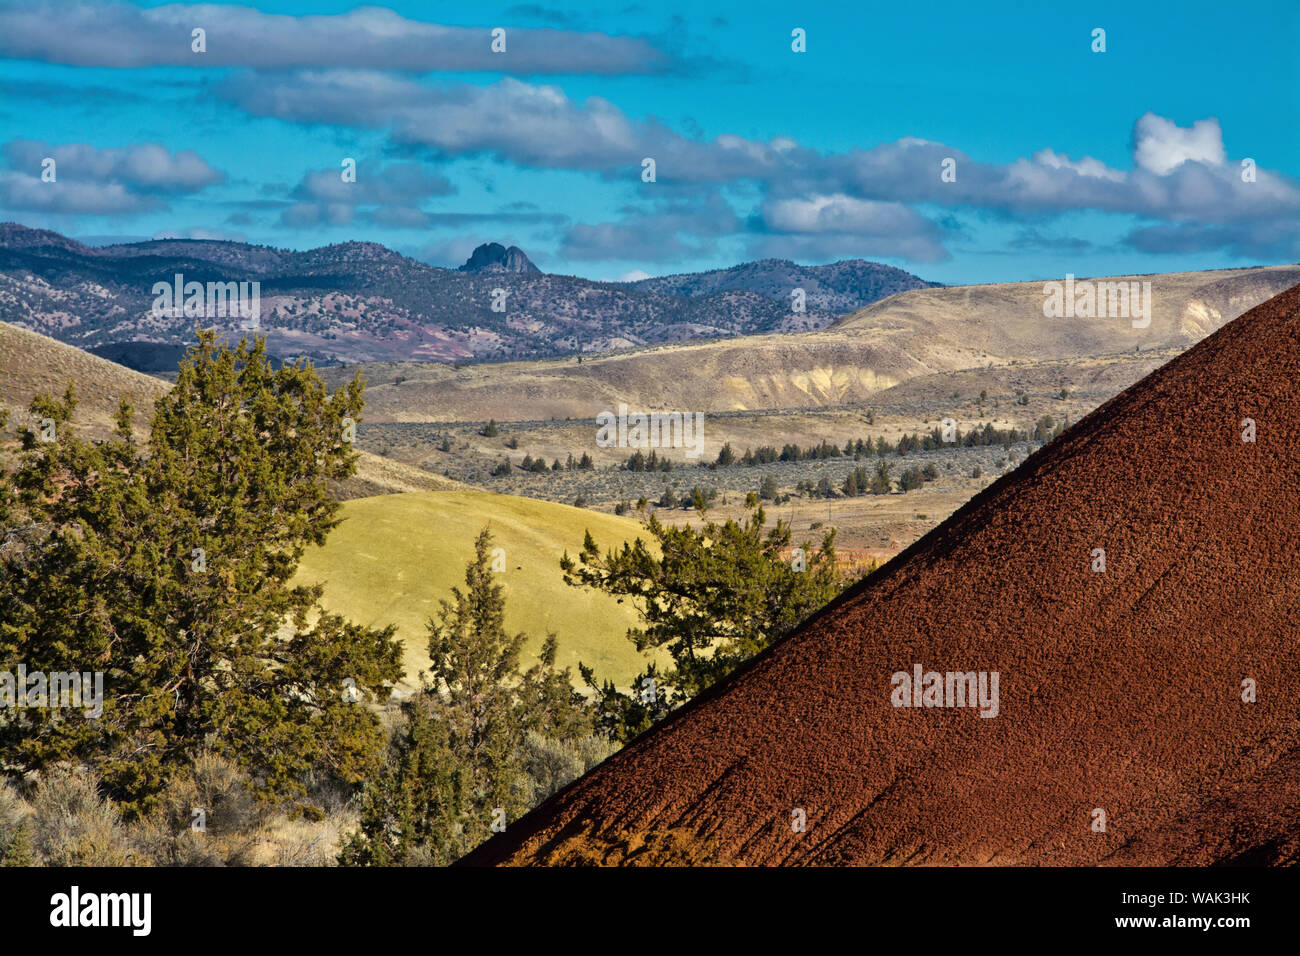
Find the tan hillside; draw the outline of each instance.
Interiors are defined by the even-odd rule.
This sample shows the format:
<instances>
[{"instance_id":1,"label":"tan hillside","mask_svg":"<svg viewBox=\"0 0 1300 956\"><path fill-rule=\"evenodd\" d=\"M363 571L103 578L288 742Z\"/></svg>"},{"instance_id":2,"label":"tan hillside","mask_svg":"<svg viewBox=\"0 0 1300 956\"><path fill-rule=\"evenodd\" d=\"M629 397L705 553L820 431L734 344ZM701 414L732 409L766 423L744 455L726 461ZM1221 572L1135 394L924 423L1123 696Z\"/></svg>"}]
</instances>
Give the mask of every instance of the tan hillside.
<instances>
[{"instance_id":1,"label":"tan hillside","mask_svg":"<svg viewBox=\"0 0 1300 956\"><path fill-rule=\"evenodd\" d=\"M701 344L663 346L584 360L579 366L574 359L478 365L458 369L445 365L391 364L362 366L374 404L370 409L374 421L529 420L572 417L590 419L603 409L615 410L620 401L648 409L732 410L808 407L845 403L929 370L925 364L889 344L867 345L849 336L805 333L748 337ZM350 376L355 367L322 370L333 385Z\"/></svg>"},{"instance_id":2,"label":"tan hillside","mask_svg":"<svg viewBox=\"0 0 1300 956\"><path fill-rule=\"evenodd\" d=\"M1243 269L1096 278L1095 282L1151 282L1151 326L1134 329L1129 318L1047 318L1043 316L1044 281L1061 281L1062 276L1031 282L965 286L901 292L841 319L827 331L871 333L899 330L946 339L1007 359L1038 360L1165 347L1188 347L1246 311L1300 281L1300 266L1275 266Z\"/></svg>"},{"instance_id":3,"label":"tan hillside","mask_svg":"<svg viewBox=\"0 0 1300 956\"><path fill-rule=\"evenodd\" d=\"M143 436L155 399L170 388L169 382L133 371L56 340L0 322L0 405L10 408L10 428L25 419L27 407L35 393L45 392L60 396L70 380L80 401L73 423L89 438L104 438L112 431L120 396L127 396L135 406L137 431ZM356 475L337 489L341 497L354 498L380 494L463 489L464 485L445 477L361 451Z\"/></svg>"},{"instance_id":4,"label":"tan hillside","mask_svg":"<svg viewBox=\"0 0 1300 956\"><path fill-rule=\"evenodd\" d=\"M135 404L138 425L145 419L154 399L170 388L167 382L126 368L50 338L0 322L0 403L11 410L11 425L25 417L27 407L34 396L42 392L61 395L70 379L81 402L74 421L93 437L102 437L112 430L120 397L127 396Z\"/></svg>"},{"instance_id":5,"label":"tan hillside","mask_svg":"<svg viewBox=\"0 0 1300 956\"><path fill-rule=\"evenodd\" d=\"M470 366L377 363L360 366L368 379L370 421L443 421L587 419L624 401L635 409L670 409L718 412L786 408L813 408L874 401L881 392L918 377L968 369L1111 357L1101 364L1123 361L1136 349L1180 352L1242 313L1300 281L1300 266L1276 266L1121 278L1151 282L1152 320L1149 329L1133 329L1129 319L1044 318L1043 281L917 290L896 294L817 332L755 336L696 344L665 345L602 357ZM357 366L322 370L333 385L351 375ZM1121 387L1146 373L1125 368L1115 376Z\"/></svg>"},{"instance_id":6,"label":"tan hillside","mask_svg":"<svg viewBox=\"0 0 1300 956\"><path fill-rule=\"evenodd\" d=\"M463 490L469 487L460 482L365 451L359 451L356 474L339 488L340 498L360 498L380 495L415 492Z\"/></svg>"}]
</instances>

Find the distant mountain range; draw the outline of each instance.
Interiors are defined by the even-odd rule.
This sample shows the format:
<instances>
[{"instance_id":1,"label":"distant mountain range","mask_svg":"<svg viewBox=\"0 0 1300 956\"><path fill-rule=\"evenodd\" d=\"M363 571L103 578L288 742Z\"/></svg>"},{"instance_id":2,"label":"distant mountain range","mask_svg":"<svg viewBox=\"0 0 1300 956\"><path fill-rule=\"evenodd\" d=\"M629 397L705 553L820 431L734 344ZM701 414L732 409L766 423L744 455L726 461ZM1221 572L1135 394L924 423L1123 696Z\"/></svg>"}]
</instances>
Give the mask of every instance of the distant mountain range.
<instances>
[{"instance_id":1,"label":"distant mountain range","mask_svg":"<svg viewBox=\"0 0 1300 956\"><path fill-rule=\"evenodd\" d=\"M199 318L153 314L154 284L182 275L185 282L260 282L260 327L277 357L308 356L319 362L506 360L601 352L641 345L825 327L840 316L901 291L938 286L898 269L857 259L808 268L785 260L764 260L715 271L625 282L601 282L540 272L520 248L481 244L459 270L435 268L370 242L347 242L300 252L231 241L175 239L91 247L54 232L0 223L0 319L103 355L128 366L159 370L201 323L239 331L239 317ZM791 293L803 288L805 311L796 311Z\"/></svg>"}]
</instances>

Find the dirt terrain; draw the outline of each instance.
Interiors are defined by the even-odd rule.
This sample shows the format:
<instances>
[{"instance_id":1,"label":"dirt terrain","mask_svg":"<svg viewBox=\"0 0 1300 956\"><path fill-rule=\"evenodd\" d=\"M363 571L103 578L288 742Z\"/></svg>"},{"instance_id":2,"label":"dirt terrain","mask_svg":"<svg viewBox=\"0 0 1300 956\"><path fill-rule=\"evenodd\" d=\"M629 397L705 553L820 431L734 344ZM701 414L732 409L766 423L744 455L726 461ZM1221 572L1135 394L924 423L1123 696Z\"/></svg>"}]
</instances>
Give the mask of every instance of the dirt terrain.
<instances>
[{"instance_id":1,"label":"dirt terrain","mask_svg":"<svg viewBox=\"0 0 1300 956\"><path fill-rule=\"evenodd\" d=\"M1294 690L1300 661L1300 409L1293 396L1300 369L1300 286L1247 313L1098 409L787 638L467 857L467 865L661 862L779 864L1279 864L1300 862L1300 710ZM897 677L923 671L998 674L994 712L960 704L946 684L935 698L899 694ZM1255 423L1255 441L1243 441L1245 418Z\"/></svg>"}]
</instances>

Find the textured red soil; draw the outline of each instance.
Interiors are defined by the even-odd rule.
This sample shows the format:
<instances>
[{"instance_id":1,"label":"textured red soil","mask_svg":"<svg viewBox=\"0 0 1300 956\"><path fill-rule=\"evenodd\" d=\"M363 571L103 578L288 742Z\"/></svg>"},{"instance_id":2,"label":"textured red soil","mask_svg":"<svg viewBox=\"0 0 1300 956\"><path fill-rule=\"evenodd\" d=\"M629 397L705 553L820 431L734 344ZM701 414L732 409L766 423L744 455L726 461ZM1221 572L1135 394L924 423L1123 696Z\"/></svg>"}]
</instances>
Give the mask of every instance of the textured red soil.
<instances>
[{"instance_id":1,"label":"textured red soil","mask_svg":"<svg viewBox=\"0 0 1300 956\"><path fill-rule=\"evenodd\" d=\"M1093 413L784 641L467 857L468 864L692 862L776 864L1184 864L1300 862L1300 285L1244 315ZM891 675L917 664L935 671L998 671L1000 713L991 719L970 708L901 708L891 705ZM1257 681L1258 701L1242 702L1243 678ZM1242 442L1242 419L1257 422L1257 441ZM1106 572L1092 571L1094 548L1106 549ZM1094 808L1106 811L1106 832L1092 830ZM806 812L805 832L792 831L793 809Z\"/></svg>"}]
</instances>

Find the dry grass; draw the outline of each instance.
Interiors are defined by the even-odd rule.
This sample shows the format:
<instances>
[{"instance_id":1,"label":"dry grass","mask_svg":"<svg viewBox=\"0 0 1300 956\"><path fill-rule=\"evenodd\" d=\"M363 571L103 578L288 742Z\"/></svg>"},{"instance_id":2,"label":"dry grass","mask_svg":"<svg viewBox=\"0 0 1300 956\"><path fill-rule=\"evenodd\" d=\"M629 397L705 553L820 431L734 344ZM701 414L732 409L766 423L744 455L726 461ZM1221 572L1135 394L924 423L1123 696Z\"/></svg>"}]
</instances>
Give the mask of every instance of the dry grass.
<instances>
[{"instance_id":1,"label":"dry grass","mask_svg":"<svg viewBox=\"0 0 1300 956\"><path fill-rule=\"evenodd\" d=\"M46 337L0 322L0 404L11 409L11 425L27 418L27 407L35 395L42 392L60 396L70 380L80 400L74 424L91 438L103 438L112 431L120 397L127 397L135 407L137 428L147 427L153 401L171 387L166 382L131 370Z\"/></svg>"},{"instance_id":2,"label":"dry grass","mask_svg":"<svg viewBox=\"0 0 1300 956\"><path fill-rule=\"evenodd\" d=\"M334 866L343 835L357 826L357 812L344 793L326 794L319 818L309 819L259 804L248 788L247 776L221 757L199 756L190 772L177 775L160 795L152 812L138 819L124 822L113 802L102 794L97 776L87 767L60 765L33 776L20 790L7 782L0 782L0 864L9 865L87 866Z\"/></svg>"},{"instance_id":3,"label":"dry grass","mask_svg":"<svg viewBox=\"0 0 1300 956\"><path fill-rule=\"evenodd\" d=\"M113 432L120 397L127 397L136 409L135 421L138 438L145 437L154 401L172 387L168 382L134 371L55 340L0 322L0 405L10 409L9 429L28 420L26 409L34 395L43 392L60 396L70 380L80 401L72 424L86 438L103 439ZM392 493L457 489L465 486L448 478L361 451L356 475L335 488L342 499Z\"/></svg>"}]
</instances>

